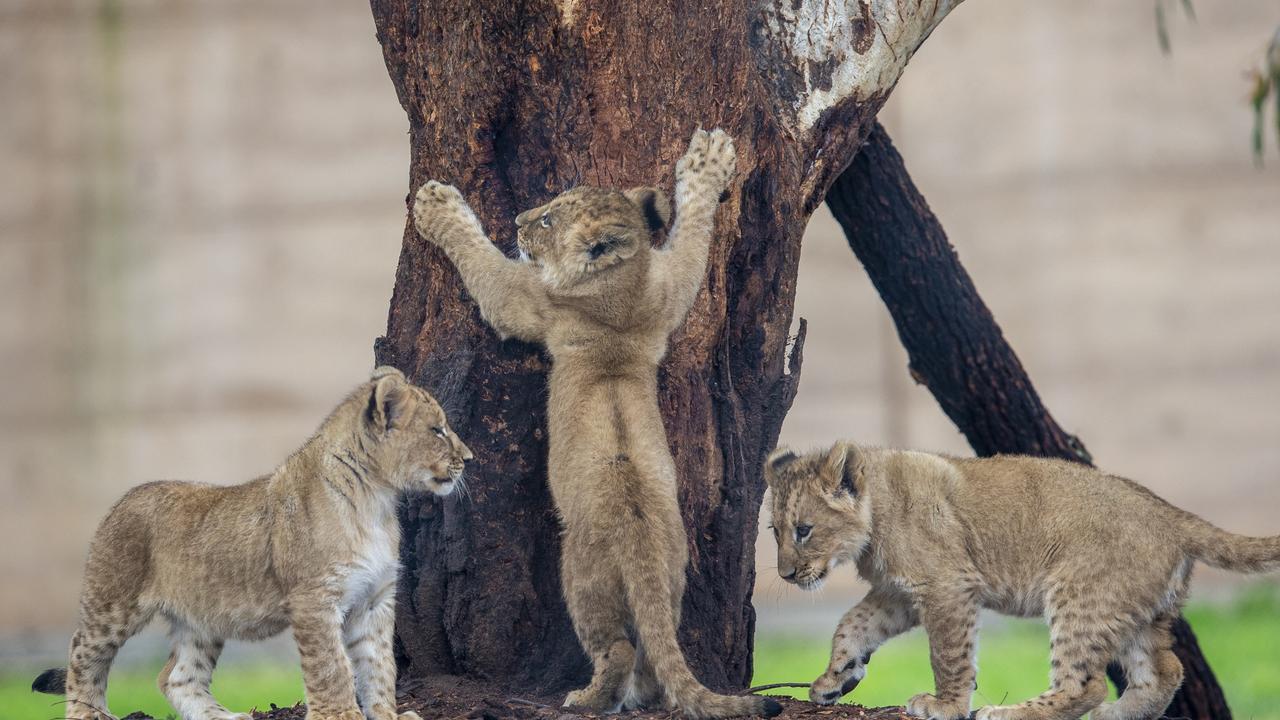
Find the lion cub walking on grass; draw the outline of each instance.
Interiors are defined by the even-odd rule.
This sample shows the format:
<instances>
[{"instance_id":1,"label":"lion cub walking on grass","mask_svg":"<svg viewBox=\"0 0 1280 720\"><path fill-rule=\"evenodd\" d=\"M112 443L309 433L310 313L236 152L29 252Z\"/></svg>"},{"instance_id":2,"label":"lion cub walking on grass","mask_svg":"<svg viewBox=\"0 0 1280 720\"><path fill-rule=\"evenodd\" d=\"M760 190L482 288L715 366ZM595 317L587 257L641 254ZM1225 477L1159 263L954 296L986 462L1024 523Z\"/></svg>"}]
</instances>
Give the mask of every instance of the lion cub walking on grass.
<instances>
[{"instance_id":1,"label":"lion cub walking on grass","mask_svg":"<svg viewBox=\"0 0 1280 720\"><path fill-rule=\"evenodd\" d=\"M473 455L450 430L439 404L392 367L381 367L334 410L311 439L272 474L235 487L178 482L152 482L132 489L111 510L93 537L85 572L80 624L72 638L67 669L48 670L33 683L33 690L66 694L66 718L77 720L107 720L105 690L109 668L119 647L157 614L169 621L172 653L157 683L182 720L250 720L249 714L229 712L212 698L208 686L225 638L263 639L291 627L301 656L309 720L417 720L413 712L397 714L392 639L399 550L398 499L402 491L422 488L444 496L460 483L464 463Z\"/></svg>"},{"instance_id":2,"label":"lion cub walking on grass","mask_svg":"<svg viewBox=\"0 0 1280 720\"><path fill-rule=\"evenodd\" d=\"M448 253L485 319L499 334L544 344L554 359L549 381L549 484L564 527L562 562L563 593L577 634L595 669L590 685L567 695L566 704L602 711L673 704L695 719L777 713L781 707L770 698L721 696L702 686L689 671L676 638L687 563L686 537L676 497L676 474L657 404L657 368L666 351L668 336L683 322L704 278L714 213L736 165L732 139L718 130L696 133L676 169L676 220L667 249L652 250L652 234L667 225L671 210L663 194L653 187L622 191L578 187L516 217L521 263L508 259L488 240L475 216L454 187L428 181L418 192L413 213L419 233Z\"/></svg>"},{"instance_id":3,"label":"lion cub walking on grass","mask_svg":"<svg viewBox=\"0 0 1280 720\"><path fill-rule=\"evenodd\" d=\"M811 685L810 699L825 704L834 703L863 679L870 656L885 641L921 623L928 635L936 693L912 697L906 708L914 717L949 720L968 717L976 670L973 660L979 608L1020 616L1045 616L1050 627L1052 687L1036 698L1017 705L984 707L976 712L977 720L1073 720L1092 710L1093 720L1145 720L1161 716L1182 681L1182 666L1171 649L1170 624L1178 617L1194 561L1246 573L1280 569L1280 537L1254 538L1231 534L1171 505L1138 484L1068 461L1018 456L962 459L917 452L874 449L841 442L829 451L800 456L784 448L773 452L766 465L780 575L806 589L816 588L835 565L851 561L873 589L839 622L827 671ZM1129 684L1117 701L1106 704L1106 667L1112 660L1122 665Z\"/></svg>"}]
</instances>

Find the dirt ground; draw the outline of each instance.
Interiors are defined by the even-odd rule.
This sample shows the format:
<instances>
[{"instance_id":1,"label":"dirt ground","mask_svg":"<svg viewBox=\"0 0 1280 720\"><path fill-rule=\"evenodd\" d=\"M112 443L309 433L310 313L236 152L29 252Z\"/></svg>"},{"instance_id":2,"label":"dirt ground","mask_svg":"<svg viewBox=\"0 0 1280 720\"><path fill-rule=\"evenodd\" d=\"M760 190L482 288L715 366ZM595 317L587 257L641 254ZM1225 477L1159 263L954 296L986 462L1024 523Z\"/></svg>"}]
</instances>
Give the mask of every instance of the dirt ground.
<instances>
[{"instance_id":1,"label":"dirt ground","mask_svg":"<svg viewBox=\"0 0 1280 720\"><path fill-rule=\"evenodd\" d=\"M453 676L438 676L401 682L399 711L415 711L425 720L586 720L603 716L578 712L560 707L561 695L551 696L517 692L493 683L486 683ZM823 706L783 697L776 697L784 707L777 720L793 720L803 718L814 720L907 720L911 718L900 708L865 708L854 705ZM254 716L257 720L305 720L306 707L301 704L291 707L255 711ZM678 711L628 712L606 717L630 720L677 720L683 717ZM144 713L126 715L120 720L154 720Z\"/></svg>"}]
</instances>

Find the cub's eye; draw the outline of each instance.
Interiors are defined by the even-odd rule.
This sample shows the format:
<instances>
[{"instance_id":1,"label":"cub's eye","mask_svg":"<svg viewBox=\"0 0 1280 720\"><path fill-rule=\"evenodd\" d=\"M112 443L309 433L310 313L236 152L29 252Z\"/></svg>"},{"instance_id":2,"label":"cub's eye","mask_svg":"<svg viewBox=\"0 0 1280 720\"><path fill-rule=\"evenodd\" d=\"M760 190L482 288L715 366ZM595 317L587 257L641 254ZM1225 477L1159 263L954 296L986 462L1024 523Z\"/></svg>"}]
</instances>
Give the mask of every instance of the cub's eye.
<instances>
[{"instance_id":1,"label":"cub's eye","mask_svg":"<svg viewBox=\"0 0 1280 720\"><path fill-rule=\"evenodd\" d=\"M810 535L813 527L809 525L797 525L795 528L795 537L797 542L804 542Z\"/></svg>"},{"instance_id":2,"label":"cub's eye","mask_svg":"<svg viewBox=\"0 0 1280 720\"><path fill-rule=\"evenodd\" d=\"M447 430L443 427L438 427L431 428L432 432L438 437L443 438L447 438Z\"/></svg>"},{"instance_id":3,"label":"cub's eye","mask_svg":"<svg viewBox=\"0 0 1280 720\"><path fill-rule=\"evenodd\" d=\"M597 243L589 248L588 253L590 259L593 260L599 259L606 251L607 247L605 243Z\"/></svg>"},{"instance_id":4,"label":"cub's eye","mask_svg":"<svg viewBox=\"0 0 1280 720\"><path fill-rule=\"evenodd\" d=\"M539 220L539 224L544 228L549 228L551 225L551 220L548 212L541 215Z\"/></svg>"}]
</instances>

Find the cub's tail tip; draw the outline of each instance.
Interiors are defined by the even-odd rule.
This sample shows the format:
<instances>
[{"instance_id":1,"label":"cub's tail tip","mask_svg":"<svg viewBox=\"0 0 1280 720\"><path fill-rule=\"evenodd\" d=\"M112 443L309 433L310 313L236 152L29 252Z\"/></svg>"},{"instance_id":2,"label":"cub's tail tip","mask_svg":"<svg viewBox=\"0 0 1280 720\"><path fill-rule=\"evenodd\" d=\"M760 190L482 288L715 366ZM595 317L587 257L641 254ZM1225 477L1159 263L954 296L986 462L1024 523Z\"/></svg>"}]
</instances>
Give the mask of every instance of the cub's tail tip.
<instances>
[{"instance_id":1,"label":"cub's tail tip","mask_svg":"<svg viewBox=\"0 0 1280 720\"><path fill-rule=\"evenodd\" d=\"M66 672L66 668L52 668L43 672L33 680L31 687L32 691L50 694L59 695L65 694Z\"/></svg>"},{"instance_id":2,"label":"cub's tail tip","mask_svg":"<svg viewBox=\"0 0 1280 720\"><path fill-rule=\"evenodd\" d=\"M783 707L781 703L771 698L762 698L760 715L766 718L772 718L778 715L783 711Z\"/></svg>"}]
</instances>

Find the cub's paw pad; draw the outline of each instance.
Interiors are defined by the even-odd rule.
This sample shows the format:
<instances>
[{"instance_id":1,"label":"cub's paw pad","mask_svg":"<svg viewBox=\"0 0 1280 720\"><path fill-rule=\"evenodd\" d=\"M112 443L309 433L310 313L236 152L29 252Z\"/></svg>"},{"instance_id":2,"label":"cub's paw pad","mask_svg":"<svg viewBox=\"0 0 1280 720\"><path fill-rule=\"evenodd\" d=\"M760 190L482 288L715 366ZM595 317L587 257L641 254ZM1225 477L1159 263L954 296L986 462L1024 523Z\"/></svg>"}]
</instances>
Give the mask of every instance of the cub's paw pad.
<instances>
[{"instance_id":1,"label":"cub's paw pad","mask_svg":"<svg viewBox=\"0 0 1280 720\"><path fill-rule=\"evenodd\" d=\"M969 716L969 708L955 701L940 699L930 693L922 693L911 698L906 705L907 712L914 717L930 720L961 720Z\"/></svg>"}]
</instances>

